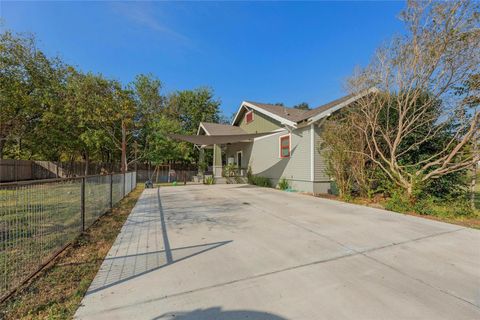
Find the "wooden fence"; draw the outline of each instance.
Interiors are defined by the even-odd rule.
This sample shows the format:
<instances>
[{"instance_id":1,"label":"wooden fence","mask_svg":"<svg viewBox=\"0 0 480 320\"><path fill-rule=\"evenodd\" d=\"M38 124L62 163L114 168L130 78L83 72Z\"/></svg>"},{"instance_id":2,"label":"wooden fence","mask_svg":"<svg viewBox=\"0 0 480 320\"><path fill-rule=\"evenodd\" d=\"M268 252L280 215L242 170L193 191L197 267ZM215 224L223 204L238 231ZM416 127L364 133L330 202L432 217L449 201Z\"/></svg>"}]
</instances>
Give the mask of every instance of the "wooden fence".
<instances>
[{"instance_id":1,"label":"wooden fence","mask_svg":"<svg viewBox=\"0 0 480 320\"><path fill-rule=\"evenodd\" d=\"M44 161L24 160L2 159L0 161L0 183L5 182L32 180L56 178L64 178L82 176L86 173L90 175L94 174L118 172L119 164L90 163L86 171L86 164L82 162L58 162Z\"/></svg>"},{"instance_id":2,"label":"wooden fence","mask_svg":"<svg viewBox=\"0 0 480 320\"><path fill-rule=\"evenodd\" d=\"M64 178L84 176L86 172L86 164L83 162L60 162L44 161L24 160L0 159L0 183L19 181L58 178ZM170 164L157 166L140 163L138 164L131 164L128 169L137 170L137 178L139 182L144 182L148 180L155 182L192 181L198 170L196 165L188 164ZM90 163L86 174L91 175L120 172L120 166L118 163Z\"/></svg>"}]
</instances>

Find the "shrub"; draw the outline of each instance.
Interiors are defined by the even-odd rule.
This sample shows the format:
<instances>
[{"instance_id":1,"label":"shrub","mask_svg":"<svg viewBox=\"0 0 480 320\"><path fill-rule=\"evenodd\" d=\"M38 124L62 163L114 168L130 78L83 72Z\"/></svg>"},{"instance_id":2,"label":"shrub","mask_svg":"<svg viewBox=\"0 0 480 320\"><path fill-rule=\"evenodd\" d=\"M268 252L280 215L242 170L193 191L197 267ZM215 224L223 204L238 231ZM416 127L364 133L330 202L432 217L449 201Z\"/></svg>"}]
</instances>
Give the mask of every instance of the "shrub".
<instances>
[{"instance_id":1,"label":"shrub","mask_svg":"<svg viewBox=\"0 0 480 320\"><path fill-rule=\"evenodd\" d=\"M203 173L204 172L205 172L208 167L207 163L203 161L201 162L199 162L198 165L199 170Z\"/></svg>"},{"instance_id":2,"label":"shrub","mask_svg":"<svg viewBox=\"0 0 480 320\"><path fill-rule=\"evenodd\" d=\"M270 178L258 176L254 176L254 184L258 186L265 187L272 187Z\"/></svg>"},{"instance_id":3,"label":"shrub","mask_svg":"<svg viewBox=\"0 0 480 320\"><path fill-rule=\"evenodd\" d=\"M409 200L408 201L408 197L401 192L397 191L394 191L391 196L387 201L385 204L385 209L397 212L404 213L411 211L413 209Z\"/></svg>"},{"instance_id":4,"label":"shrub","mask_svg":"<svg viewBox=\"0 0 480 320\"><path fill-rule=\"evenodd\" d=\"M285 178L281 178L281 179L278 184L278 188L281 190L286 190L290 188L290 186L288 180Z\"/></svg>"},{"instance_id":5,"label":"shrub","mask_svg":"<svg viewBox=\"0 0 480 320\"><path fill-rule=\"evenodd\" d=\"M474 210L472 209L471 204L467 199L460 199L462 200L458 200L450 206L451 205L447 206L452 209L452 213L457 216L468 216L474 214Z\"/></svg>"},{"instance_id":6,"label":"shrub","mask_svg":"<svg viewBox=\"0 0 480 320\"><path fill-rule=\"evenodd\" d=\"M270 178L253 175L250 165L247 170L247 180L249 184L255 185L263 187L272 187Z\"/></svg>"},{"instance_id":7,"label":"shrub","mask_svg":"<svg viewBox=\"0 0 480 320\"><path fill-rule=\"evenodd\" d=\"M416 202L413 206L413 211L419 214L426 215L435 215L438 213L435 209L435 201L433 197L429 196Z\"/></svg>"},{"instance_id":8,"label":"shrub","mask_svg":"<svg viewBox=\"0 0 480 320\"><path fill-rule=\"evenodd\" d=\"M430 195L426 193L420 194L414 203L406 194L398 191L391 192L391 198L389 198L385 204L385 208L388 210L404 213L413 212L424 215L451 217L457 216L469 216L474 213L467 198L465 197L460 197L453 199L448 199L448 200Z\"/></svg>"},{"instance_id":9,"label":"shrub","mask_svg":"<svg viewBox=\"0 0 480 320\"><path fill-rule=\"evenodd\" d=\"M209 176L205 178L205 180L204 184L211 185L215 184L216 182L214 177L213 176Z\"/></svg>"},{"instance_id":10,"label":"shrub","mask_svg":"<svg viewBox=\"0 0 480 320\"><path fill-rule=\"evenodd\" d=\"M253 174L252 175L252 170L250 165L247 170L247 181L249 184L253 184L253 185L255 184L254 181L255 178Z\"/></svg>"},{"instance_id":11,"label":"shrub","mask_svg":"<svg viewBox=\"0 0 480 320\"><path fill-rule=\"evenodd\" d=\"M225 166L224 165L222 172L223 177L236 177L238 172L238 167L234 164L229 164Z\"/></svg>"}]
</instances>

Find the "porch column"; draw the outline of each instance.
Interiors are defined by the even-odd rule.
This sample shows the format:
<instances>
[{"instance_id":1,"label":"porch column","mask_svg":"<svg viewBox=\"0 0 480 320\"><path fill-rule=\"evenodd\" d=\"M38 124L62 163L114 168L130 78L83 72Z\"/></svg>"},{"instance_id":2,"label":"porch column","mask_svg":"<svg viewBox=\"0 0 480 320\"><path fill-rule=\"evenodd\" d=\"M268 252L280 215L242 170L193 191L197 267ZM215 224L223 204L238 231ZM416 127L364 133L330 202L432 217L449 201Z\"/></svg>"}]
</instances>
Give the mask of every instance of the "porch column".
<instances>
[{"instance_id":1,"label":"porch column","mask_svg":"<svg viewBox=\"0 0 480 320\"><path fill-rule=\"evenodd\" d=\"M213 173L214 177L222 177L222 162L221 149L220 145L214 144L213 149Z\"/></svg>"},{"instance_id":2,"label":"porch column","mask_svg":"<svg viewBox=\"0 0 480 320\"><path fill-rule=\"evenodd\" d=\"M200 147L199 150L199 157L198 170L198 174L202 176L203 176L205 172L205 167L206 163L205 162L205 149Z\"/></svg>"}]
</instances>

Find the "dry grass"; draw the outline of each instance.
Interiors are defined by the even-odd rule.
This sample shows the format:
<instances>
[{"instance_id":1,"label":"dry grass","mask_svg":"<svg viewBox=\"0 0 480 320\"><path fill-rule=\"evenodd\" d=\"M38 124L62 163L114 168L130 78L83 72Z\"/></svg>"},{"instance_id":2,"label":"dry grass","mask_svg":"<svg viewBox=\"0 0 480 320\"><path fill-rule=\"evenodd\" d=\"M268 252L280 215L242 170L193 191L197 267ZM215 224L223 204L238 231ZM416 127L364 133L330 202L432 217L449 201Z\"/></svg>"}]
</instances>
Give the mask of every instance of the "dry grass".
<instances>
[{"instance_id":1,"label":"dry grass","mask_svg":"<svg viewBox=\"0 0 480 320\"><path fill-rule=\"evenodd\" d=\"M121 228L144 188L139 186L109 212L104 215L48 266L33 279L0 306L0 318L5 319L67 319L72 318L92 280L95 276L104 258L108 252Z\"/></svg>"}]
</instances>

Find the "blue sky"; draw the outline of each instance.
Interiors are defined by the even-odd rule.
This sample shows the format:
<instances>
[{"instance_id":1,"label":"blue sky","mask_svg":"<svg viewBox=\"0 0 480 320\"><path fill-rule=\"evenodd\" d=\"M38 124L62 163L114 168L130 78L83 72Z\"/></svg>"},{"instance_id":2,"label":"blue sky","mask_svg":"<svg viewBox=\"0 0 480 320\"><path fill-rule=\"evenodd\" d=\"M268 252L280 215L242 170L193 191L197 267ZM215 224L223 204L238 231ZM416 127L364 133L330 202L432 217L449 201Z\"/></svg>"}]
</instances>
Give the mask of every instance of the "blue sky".
<instances>
[{"instance_id":1,"label":"blue sky","mask_svg":"<svg viewBox=\"0 0 480 320\"><path fill-rule=\"evenodd\" d=\"M226 115L231 115L243 100L266 102L282 102L289 106L305 101L314 107L344 95L344 81L356 66L368 63L376 47L404 30L397 16L404 6L403 2L141 2L14 2L0 1L0 14L5 28L20 32L32 32L37 36L40 48L50 55L57 55L84 71L92 71L128 83L139 73L153 73L164 82L164 94L179 89L190 89L201 86L213 87Z\"/></svg>"}]
</instances>

